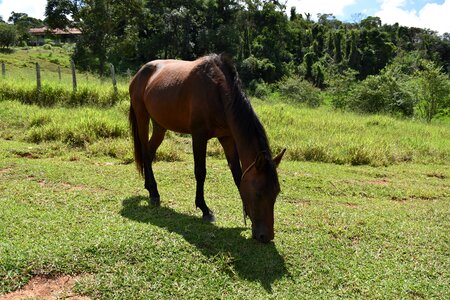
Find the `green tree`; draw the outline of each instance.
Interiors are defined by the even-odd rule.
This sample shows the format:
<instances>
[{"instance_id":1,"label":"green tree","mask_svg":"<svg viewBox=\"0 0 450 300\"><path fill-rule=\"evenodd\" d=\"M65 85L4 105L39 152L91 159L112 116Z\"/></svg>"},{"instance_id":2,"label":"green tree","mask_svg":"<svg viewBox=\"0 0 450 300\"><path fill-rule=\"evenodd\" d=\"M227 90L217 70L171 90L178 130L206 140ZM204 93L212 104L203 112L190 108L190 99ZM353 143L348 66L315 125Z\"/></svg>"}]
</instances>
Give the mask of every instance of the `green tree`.
<instances>
[{"instance_id":1,"label":"green tree","mask_svg":"<svg viewBox=\"0 0 450 300\"><path fill-rule=\"evenodd\" d=\"M246 15L247 26L243 28L243 35L248 39L250 55L254 55L257 59L267 59L275 68L274 72L265 74L265 80L271 82L278 80L284 75L284 63L290 60L290 56L287 50L288 46L287 42L288 36L288 20L283 11L284 6L279 5L273 1L247 1L248 6L248 10L244 12Z\"/></svg>"},{"instance_id":2,"label":"green tree","mask_svg":"<svg viewBox=\"0 0 450 300\"><path fill-rule=\"evenodd\" d=\"M4 23L0 23L0 47L4 49L4 48L8 48L13 45L14 45L17 39L17 33L14 25L12 25Z\"/></svg>"},{"instance_id":3,"label":"green tree","mask_svg":"<svg viewBox=\"0 0 450 300\"><path fill-rule=\"evenodd\" d=\"M361 61L358 69L359 73L360 79L364 79L369 75L376 75L383 69L396 54L396 48L390 40L386 32L384 32L378 28L373 28L369 30L364 29L360 31L359 43L358 47L361 52Z\"/></svg>"},{"instance_id":4,"label":"green tree","mask_svg":"<svg viewBox=\"0 0 450 300\"><path fill-rule=\"evenodd\" d=\"M43 21L32 17L30 17L25 13L19 13L12 11L10 18L9 16L8 22L14 24L17 32L17 40L20 42L29 42L31 38L31 36L29 32L29 29L35 27L43 27L44 25Z\"/></svg>"},{"instance_id":5,"label":"green tree","mask_svg":"<svg viewBox=\"0 0 450 300\"><path fill-rule=\"evenodd\" d=\"M351 69L355 70L359 70L361 67L361 51L358 47L358 31L356 30L351 30L349 33L350 37L347 39L346 56L348 63L348 67Z\"/></svg>"},{"instance_id":6,"label":"green tree","mask_svg":"<svg viewBox=\"0 0 450 300\"><path fill-rule=\"evenodd\" d=\"M309 52L304 55L305 72L305 79L309 81L313 81L313 65L316 59L315 53L313 52Z\"/></svg>"},{"instance_id":7,"label":"green tree","mask_svg":"<svg viewBox=\"0 0 450 300\"><path fill-rule=\"evenodd\" d=\"M50 28L58 28L63 29L74 26L78 20L78 11L80 3L76 0L47 0L47 4L45 10L45 14L46 18L45 21Z\"/></svg>"},{"instance_id":8,"label":"green tree","mask_svg":"<svg viewBox=\"0 0 450 300\"><path fill-rule=\"evenodd\" d=\"M442 67L438 67L432 61L422 60L422 70L417 72L416 77L419 85L418 96L419 97L418 110L428 123L439 113L450 108L450 80L447 75L442 73Z\"/></svg>"}]
</instances>

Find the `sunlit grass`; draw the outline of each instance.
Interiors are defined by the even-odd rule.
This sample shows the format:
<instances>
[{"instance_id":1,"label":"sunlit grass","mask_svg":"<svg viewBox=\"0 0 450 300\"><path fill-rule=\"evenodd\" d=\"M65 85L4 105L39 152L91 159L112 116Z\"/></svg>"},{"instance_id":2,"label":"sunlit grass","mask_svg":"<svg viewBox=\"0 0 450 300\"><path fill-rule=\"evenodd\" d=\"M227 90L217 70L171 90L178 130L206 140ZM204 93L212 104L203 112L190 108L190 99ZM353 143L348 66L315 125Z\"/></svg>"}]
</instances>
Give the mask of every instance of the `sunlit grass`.
<instances>
[{"instance_id":1,"label":"sunlit grass","mask_svg":"<svg viewBox=\"0 0 450 300\"><path fill-rule=\"evenodd\" d=\"M163 205L157 209L147 206L148 193L134 167L127 117L129 106L126 79L119 84L119 97L113 99L111 83L88 74L80 75L78 94L72 95L71 77L65 64L61 83L50 63L43 68L43 87L40 98L36 98L33 64L29 62L25 72L17 58L17 80L6 77L0 81L0 239L0 295L17 289L37 275L81 274L81 281L75 288L76 292L97 299L331 299L339 298L382 299L449 298L448 242L450 130L448 123L427 124L419 121L335 111L327 107L313 109L284 103L271 96L264 101L252 98L252 103L266 130L274 153L284 148L288 149L278 171L282 191L275 205L275 241L265 246L252 240L250 227L243 224L241 201L219 143L213 139L208 144L207 173L204 197L218 219L215 224L202 222L200 211L195 209L195 179L190 136L169 132L158 152L154 166ZM35 48L30 56L37 59L50 55Z\"/></svg>"},{"instance_id":2,"label":"sunlit grass","mask_svg":"<svg viewBox=\"0 0 450 300\"><path fill-rule=\"evenodd\" d=\"M273 103L255 101L255 106L258 114L266 128L272 145L276 152L288 147L287 157L294 160L318 161L342 164L363 165L367 164L377 166L413 161L447 163L450 157L450 127L445 124L428 124L418 121L397 119L393 117L377 115L359 115L354 113L335 111L326 107L311 109L277 102Z\"/></svg>"},{"instance_id":3,"label":"sunlit grass","mask_svg":"<svg viewBox=\"0 0 450 300\"><path fill-rule=\"evenodd\" d=\"M275 206L275 241L267 246L251 240L251 229L243 225L240 199L225 160L212 158L207 159L208 173L205 188L206 201L216 214L216 224L204 223L194 205L195 185L192 158L175 162L156 162L154 167L161 194L162 207L155 209L148 206L142 180L132 166L113 158L88 157L68 147L67 156L33 157L40 145L0 139L0 294L19 288L35 275L81 274L82 281L75 287L77 292L94 298L109 299L190 298L288 299L375 298L448 298L448 238L447 217L449 213L448 168L441 165L398 164L387 167L352 166L309 162L283 161L278 171L282 190Z\"/></svg>"},{"instance_id":4,"label":"sunlit grass","mask_svg":"<svg viewBox=\"0 0 450 300\"><path fill-rule=\"evenodd\" d=\"M450 132L448 124L427 124L419 121L401 120L386 116L367 116L333 111L326 108L313 109L278 103L269 103L254 100L255 108L267 131L274 154L287 147L286 159L300 161L314 161L341 164L383 166L406 162L447 164L450 156ZM10 138L38 143L53 141L62 142L72 147L89 148L91 154L107 154L130 162L131 154L127 149L131 149L127 116L130 101L122 101L112 107L107 108L85 107L52 107L48 108L22 104L16 101L1 101L0 106L0 124L4 129L0 135L6 138ZM173 161L183 159L191 150L190 137L169 132L158 154L157 159ZM217 140L211 140L208 149L208 155L223 158L223 151ZM106 138L109 142L101 141Z\"/></svg>"}]
</instances>

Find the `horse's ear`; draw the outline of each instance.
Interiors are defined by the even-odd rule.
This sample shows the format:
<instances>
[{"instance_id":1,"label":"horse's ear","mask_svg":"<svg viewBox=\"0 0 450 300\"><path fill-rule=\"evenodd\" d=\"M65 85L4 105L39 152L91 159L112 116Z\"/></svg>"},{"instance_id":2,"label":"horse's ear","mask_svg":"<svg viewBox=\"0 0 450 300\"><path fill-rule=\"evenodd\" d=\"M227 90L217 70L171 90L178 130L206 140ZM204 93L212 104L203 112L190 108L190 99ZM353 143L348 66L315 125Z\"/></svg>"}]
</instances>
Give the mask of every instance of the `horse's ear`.
<instances>
[{"instance_id":1,"label":"horse's ear","mask_svg":"<svg viewBox=\"0 0 450 300\"><path fill-rule=\"evenodd\" d=\"M266 152L265 151L261 151L263 152L258 153L257 157L255 161L255 165L256 169L261 170L264 168L267 162Z\"/></svg>"},{"instance_id":2,"label":"horse's ear","mask_svg":"<svg viewBox=\"0 0 450 300\"><path fill-rule=\"evenodd\" d=\"M280 163L283 156L286 151L286 148L282 150L273 160L276 166L277 168Z\"/></svg>"}]
</instances>

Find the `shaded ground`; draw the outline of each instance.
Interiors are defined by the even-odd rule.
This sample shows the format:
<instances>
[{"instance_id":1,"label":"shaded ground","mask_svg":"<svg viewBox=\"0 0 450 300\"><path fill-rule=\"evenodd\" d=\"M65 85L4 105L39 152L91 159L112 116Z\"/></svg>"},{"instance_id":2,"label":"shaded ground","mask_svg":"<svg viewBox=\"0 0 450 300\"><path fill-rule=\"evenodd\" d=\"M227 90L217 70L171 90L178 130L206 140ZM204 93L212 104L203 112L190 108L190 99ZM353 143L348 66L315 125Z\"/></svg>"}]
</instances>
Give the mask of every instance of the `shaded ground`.
<instances>
[{"instance_id":1,"label":"shaded ground","mask_svg":"<svg viewBox=\"0 0 450 300\"><path fill-rule=\"evenodd\" d=\"M75 295L72 291L72 289L75 284L80 278L80 276L62 276L54 278L51 278L43 276L36 276L30 280L30 282L22 288L14 292L1 296L0 295L0 300L37 299L44 299L48 300L55 299L87 300L90 299L87 297Z\"/></svg>"}]
</instances>

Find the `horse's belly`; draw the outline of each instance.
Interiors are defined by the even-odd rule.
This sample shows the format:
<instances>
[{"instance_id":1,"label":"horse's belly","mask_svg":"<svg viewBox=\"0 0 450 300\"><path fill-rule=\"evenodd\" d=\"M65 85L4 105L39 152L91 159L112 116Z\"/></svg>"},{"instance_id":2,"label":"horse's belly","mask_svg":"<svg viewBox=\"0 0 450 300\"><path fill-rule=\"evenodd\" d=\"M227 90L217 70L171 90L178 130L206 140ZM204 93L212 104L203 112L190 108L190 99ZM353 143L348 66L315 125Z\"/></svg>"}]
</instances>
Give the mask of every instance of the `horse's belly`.
<instances>
[{"instance_id":1,"label":"horse's belly","mask_svg":"<svg viewBox=\"0 0 450 300\"><path fill-rule=\"evenodd\" d=\"M155 121L161 126L169 130L184 133L190 133L190 129L189 106L182 102L178 100L165 99L155 98L151 98L146 105L151 118Z\"/></svg>"}]
</instances>

